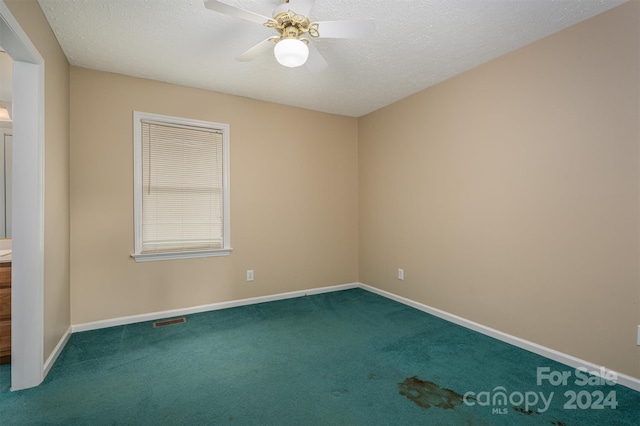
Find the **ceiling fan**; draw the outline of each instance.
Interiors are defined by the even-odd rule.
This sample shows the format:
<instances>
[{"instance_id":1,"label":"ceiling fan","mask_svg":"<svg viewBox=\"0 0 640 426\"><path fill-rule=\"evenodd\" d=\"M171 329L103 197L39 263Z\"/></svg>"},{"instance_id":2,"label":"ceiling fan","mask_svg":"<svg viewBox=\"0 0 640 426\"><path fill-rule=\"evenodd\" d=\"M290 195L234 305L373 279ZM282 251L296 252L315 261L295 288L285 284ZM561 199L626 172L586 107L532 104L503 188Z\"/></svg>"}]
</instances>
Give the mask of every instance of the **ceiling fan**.
<instances>
[{"instance_id":1,"label":"ceiling fan","mask_svg":"<svg viewBox=\"0 0 640 426\"><path fill-rule=\"evenodd\" d=\"M313 72L322 71L327 65L326 61L317 49L311 42L310 38L363 38L372 35L375 31L375 25L373 19L367 19L311 22L308 16L315 0L287 0L275 9L271 18L234 6L222 0L205 0L205 7L211 10L261 24L277 31L278 35L269 38L259 43L236 58L240 61L250 61L273 47L275 57L280 64L289 67L297 67L306 63L307 68Z\"/></svg>"}]
</instances>

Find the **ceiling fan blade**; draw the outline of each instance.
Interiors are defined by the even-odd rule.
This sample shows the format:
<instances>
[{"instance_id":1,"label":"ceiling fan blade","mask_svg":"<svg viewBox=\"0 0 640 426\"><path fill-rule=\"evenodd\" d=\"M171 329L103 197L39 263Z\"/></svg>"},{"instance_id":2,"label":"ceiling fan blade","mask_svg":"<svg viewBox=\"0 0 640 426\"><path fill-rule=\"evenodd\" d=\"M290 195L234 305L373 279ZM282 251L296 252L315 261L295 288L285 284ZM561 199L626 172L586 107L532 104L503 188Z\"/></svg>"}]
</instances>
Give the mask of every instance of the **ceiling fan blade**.
<instances>
[{"instance_id":1,"label":"ceiling fan blade","mask_svg":"<svg viewBox=\"0 0 640 426\"><path fill-rule=\"evenodd\" d=\"M312 72L319 72L325 69L328 65L324 58L313 44L309 43L308 45L309 49L309 55L306 64L307 68Z\"/></svg>"},{"instance_id":2,"label":"ceiling fan blade","mask_svg":"<svg viewBox=\"0 0 640 426\"><path fill-rule=\"evenodd\" d=\"M271 40L271 37L259 43L246 51L236 58L236 60L243 62L251 61L252 60L261 54L267 51L272 49L274 44Z\"/></svg>"},{"instance_id":3,"label":"ceiling fan blade","mask_svg":"<svg viewBox=\"0 0 640 426\"><path fill-rule=\"evenodd\" d=\"M231 5L223 1L219 0L205 0L204 4L206 8L221 13L233 16L261 24L263 24L268 21L272 21L272 19Z\"/></svg>"},{"instance_id":4,"label":"ceiling fan blade","mask_svg":"<svg viewBox=\"0 0 640 426\"><path fill-rule=\"evenodd\" d=\"M360 20L323 21L316 22L318 25L319 38L365 38L371 36L375 31L375 23L373 19L364 19Z\"/></svg>"},{"instance_id":5,"label":"ceiling fan blade","mask_svg":"<svg viewBox=\"0 0 640 426\"><path fill-rule=\"evenodd\" d=\"M288 0L288 8L297 14L301 15L308 16L313 6L314 0Z\"/></svg>"}]
</instances>

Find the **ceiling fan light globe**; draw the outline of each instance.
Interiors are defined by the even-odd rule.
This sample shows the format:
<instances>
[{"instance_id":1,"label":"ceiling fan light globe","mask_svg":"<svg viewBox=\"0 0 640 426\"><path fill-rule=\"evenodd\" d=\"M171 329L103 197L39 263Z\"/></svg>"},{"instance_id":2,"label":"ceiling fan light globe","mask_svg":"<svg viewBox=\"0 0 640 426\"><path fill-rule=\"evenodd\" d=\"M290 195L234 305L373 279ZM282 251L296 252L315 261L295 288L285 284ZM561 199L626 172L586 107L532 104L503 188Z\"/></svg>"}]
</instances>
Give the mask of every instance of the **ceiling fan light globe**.
<instances>
[{"instance_id":1,"label":"ceiling fan light globe","mask_svg":"<svg viewBox=\"0 0 640 426\"><path fill-rule=\"evenodd\" d=\"M297 67L303 65L307 61L309 54L309 48L303 41L293 38L287 38L289 39L284 39L278 42L274 48L274 53L277 60L281 65L288 67Z\"/></svg>"}]
</instances>

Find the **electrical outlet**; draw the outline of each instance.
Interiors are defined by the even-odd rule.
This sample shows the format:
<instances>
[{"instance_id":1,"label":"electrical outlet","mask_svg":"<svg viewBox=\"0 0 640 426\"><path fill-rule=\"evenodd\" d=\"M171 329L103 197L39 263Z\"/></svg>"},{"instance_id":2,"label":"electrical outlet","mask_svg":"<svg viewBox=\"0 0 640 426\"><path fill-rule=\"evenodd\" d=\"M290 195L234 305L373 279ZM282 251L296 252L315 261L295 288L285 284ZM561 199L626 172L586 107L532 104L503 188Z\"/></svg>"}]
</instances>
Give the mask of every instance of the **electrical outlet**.
<instances>
[{"instance_id":1,"label":"electrical outlet","mask_svg":"<svg viewBox=\"0 0 640 426\"><path fill-rule=\"evenodd\" d=\"M398 280L404 280L404 269L400 269L399 267L398 272Z\"/></svg>"},{"instance_id":2,"label":"electrical outlet","mask_svg":"<svg viewBox=\"0 0 640 426\"><path fill-rule=\"evenodd\" d=\"M637 340L637 345L640 346L640 325L638 325Z\"/></svg>"},{"instance_id":3,"label":"electrical outlet","mask_svg":"<svg viewBox=\"0 0 640 426\"><path fill-rule=\"evenodd\" d=\"M254 279L254 271L252 270L247 270L246 273L246 281L253 281Z\"/></svg>"}]
</instances>

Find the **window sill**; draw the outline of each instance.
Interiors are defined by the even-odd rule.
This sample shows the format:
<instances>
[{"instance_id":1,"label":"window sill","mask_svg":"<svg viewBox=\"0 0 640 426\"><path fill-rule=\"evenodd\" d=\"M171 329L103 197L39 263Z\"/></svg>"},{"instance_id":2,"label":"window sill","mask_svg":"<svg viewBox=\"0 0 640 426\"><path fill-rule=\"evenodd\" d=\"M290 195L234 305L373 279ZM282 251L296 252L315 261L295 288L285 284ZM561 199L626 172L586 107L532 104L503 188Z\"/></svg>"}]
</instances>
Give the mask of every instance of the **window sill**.
<instances>
[{"instance_id":1,"label":"window sill","mask_svg":"<svg viewBox=\"0 0 640 426\"><path fill-rule=\"evenodd\" d=\"M172 260L196 258L214 257L221 256L227 256L231 254L232 248L226 249L206 250L194 251L172 252L144 253L136 254L131 254L131 257L137 262L159 261L166 260Z\"/></svg>"}]
</instances>

